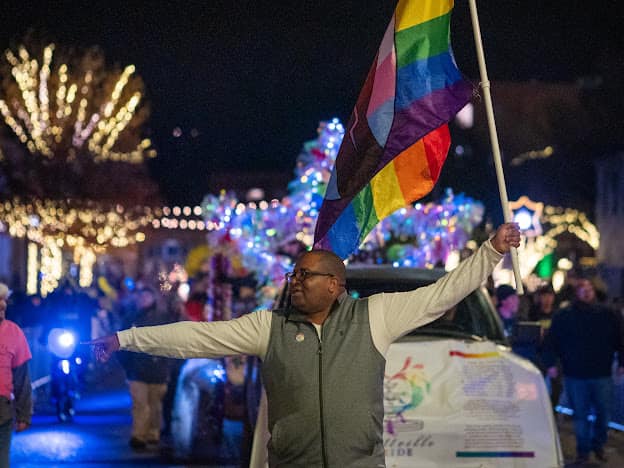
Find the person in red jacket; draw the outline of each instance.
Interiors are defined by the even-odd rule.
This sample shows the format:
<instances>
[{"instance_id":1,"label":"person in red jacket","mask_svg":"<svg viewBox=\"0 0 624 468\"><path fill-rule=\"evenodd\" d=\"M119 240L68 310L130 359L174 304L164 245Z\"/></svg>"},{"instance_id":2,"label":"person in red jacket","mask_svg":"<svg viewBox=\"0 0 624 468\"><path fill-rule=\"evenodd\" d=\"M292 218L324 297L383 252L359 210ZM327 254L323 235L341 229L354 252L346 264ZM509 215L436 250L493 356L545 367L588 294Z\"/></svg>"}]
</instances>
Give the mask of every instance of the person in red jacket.
<instances>
[{"instance_id":1,"label":"person in red jacket","mask_svg":"<svg viewBox=\"0 0 624 468\"><path fill-rule=\"evenodd\" d=\"M13 410L16 414L15 429L19 432L30 427L32 410L31 386L28 362L32 356L26 339L21 329L13 322L5 318L8 299L10 295L10 290L4 283L0 283L0 467L9 467L9 453L12 432L14 424L13 417ZM10 400L13 393L14 401Z\"/></svg>"},{"instance_id":2,"label":"person in red jacket","mask_svg":"<svg viewBox=\"0 0 624 468\"><path fill-rule=\"evenodd\" d=\"M205 321L206 319L204 310L208 299L208 294L207 294L210 278L208 273L204 272L200 272L191 282L191 290L187 301L185 304L185 311L189 321Z\"/></svg>"}]
</instances>

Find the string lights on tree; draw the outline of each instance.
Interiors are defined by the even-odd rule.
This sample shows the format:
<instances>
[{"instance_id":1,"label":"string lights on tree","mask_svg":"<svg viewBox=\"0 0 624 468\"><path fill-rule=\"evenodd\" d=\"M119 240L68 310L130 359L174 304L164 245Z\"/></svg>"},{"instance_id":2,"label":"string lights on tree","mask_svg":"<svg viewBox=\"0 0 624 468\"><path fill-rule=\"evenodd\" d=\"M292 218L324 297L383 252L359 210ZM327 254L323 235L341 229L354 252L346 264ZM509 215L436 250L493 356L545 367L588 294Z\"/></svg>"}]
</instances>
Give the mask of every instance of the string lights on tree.
<instances>
[{"instance_id":1,"label":"string lights on tree","mask_svg":"<svg viewBox=\"0 0 624 468\"><path fill-rule=\"evenodd\" d=\"M5 70L0 103L0 111L6 123L33 155L70 160L81 157L91 157L96 163L108 160L132 163L142 163L145 157L154 157L156 153L149 139L142 139L140 134L141 126L148 114L139 106L143 96L143 81L135 73L135 65L128 65L122 70L107 69L102 53L96 48L91 48L81 55L62 54L54 43L44 47L40 57L36 57L23 45L18 47L17 51L9 50L5 52Z\"/></svg>"}]
</instances>

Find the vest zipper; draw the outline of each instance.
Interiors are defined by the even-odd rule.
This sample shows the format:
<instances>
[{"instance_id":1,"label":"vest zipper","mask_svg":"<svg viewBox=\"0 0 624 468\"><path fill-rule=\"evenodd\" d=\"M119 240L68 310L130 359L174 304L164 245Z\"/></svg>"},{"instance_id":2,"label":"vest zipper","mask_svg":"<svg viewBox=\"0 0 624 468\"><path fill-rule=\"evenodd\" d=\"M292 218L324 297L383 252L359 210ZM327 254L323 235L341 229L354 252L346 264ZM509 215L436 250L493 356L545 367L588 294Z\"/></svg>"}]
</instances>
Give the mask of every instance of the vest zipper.
<instances>
[{"instance_id":1,"label":"vest zipper","mask_svg":"<svg viewBox=\"0 0 624 468\"><path fill-rule=\"evenodd\" d=\"M321 326L321 335L319 338L318 356L319 362L319 397L320 419L321 446L322 454L322 465L324 468L328 468L327 456L326 452L325 441L324 421L323 416L323 388L322 365L322 333L323 329Z\"/></svg>"}]
</instances>

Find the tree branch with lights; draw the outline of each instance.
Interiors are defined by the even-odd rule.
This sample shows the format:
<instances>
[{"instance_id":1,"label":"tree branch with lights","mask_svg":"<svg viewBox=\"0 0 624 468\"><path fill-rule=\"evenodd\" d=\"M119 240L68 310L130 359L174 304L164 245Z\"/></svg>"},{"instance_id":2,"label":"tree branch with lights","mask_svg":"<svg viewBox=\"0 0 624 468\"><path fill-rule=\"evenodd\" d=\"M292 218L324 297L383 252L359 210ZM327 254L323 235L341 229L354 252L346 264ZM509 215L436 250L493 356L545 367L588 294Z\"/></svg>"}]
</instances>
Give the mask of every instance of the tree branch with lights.
<instances>
[{"instance_id":1,"label":"tree branch with lights","mask_svg":"<svg viewBox=\"0 0 624 468\"><path fill-rule=\"evenodd\" d=\"M7 192L11 195L43 198L124 199L147 190L152 197L156 190L141 163L156 155L150 140L141 136L150 109L143 100L144 83L131 64L122 69L107 67L102 50L93 47L80 52L70 51L53 44L38 46L32 40L30 45L21 45L15 50L6 50L1 66L0 112L14 139L2 138L2 164Z\"/></svg>"}]
</instances>

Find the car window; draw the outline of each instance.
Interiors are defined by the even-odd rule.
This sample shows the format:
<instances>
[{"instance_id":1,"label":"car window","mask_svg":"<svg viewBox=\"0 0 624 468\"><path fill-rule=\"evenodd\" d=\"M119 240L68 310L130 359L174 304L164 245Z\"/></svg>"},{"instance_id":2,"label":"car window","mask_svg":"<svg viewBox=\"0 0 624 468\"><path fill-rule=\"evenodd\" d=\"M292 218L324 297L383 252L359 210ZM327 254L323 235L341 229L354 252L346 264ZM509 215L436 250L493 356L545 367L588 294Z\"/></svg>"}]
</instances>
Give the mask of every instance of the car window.
<instances>
[{"instance_id":1,"label":"car window","mask_svg":"<svg viewBox=\"0 0 624 468\"><path fill-rule=\"evenodd\" d=\"M480 290L472 293L438 319L424 326L411 334L417 334L441 330L456 331L489 339L495 341L504 341L503 335L489 303Z\"/></svg>"},{"instance_id":2,"label":"car window","mask_svg":"<svg viewBox=\"0 0 624 468\"><path fill-rule=\"evenodd\" d=\"M501 325L491 304L482 289L477 289L454 307L450 309L440 318L410 333L410 336L424 335L448 336L460 338L474 336L505 343L505 340ZM395 278L389 279L386 274L381 277L372 270L367 274L360 274L356 277L347 277L347 286L349 293L354 297L367 297L378 292L397 292L410 290L430 284L434 280Z\"/></svg>"}]
</instances>

